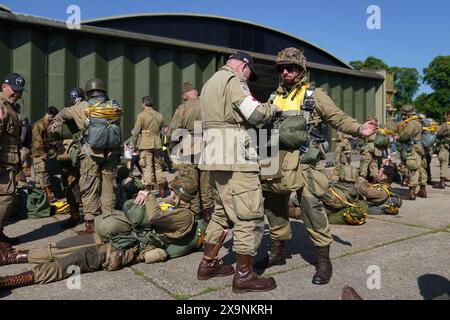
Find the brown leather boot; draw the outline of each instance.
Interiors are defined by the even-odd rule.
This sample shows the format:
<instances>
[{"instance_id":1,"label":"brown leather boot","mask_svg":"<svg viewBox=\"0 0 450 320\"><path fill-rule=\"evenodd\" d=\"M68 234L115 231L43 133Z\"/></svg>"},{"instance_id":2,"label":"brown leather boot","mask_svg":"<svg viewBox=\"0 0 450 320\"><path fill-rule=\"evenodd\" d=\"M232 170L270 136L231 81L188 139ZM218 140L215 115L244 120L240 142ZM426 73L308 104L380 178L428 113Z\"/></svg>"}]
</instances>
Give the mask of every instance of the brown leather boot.
<instances>
[{"instance_id":1,"label":"brown leather boot","mask_svg":"<svg viewBox=\"0 0 450 320\"><path fill-rule=\"evenodd\" d=\"M7 244L13 245L17 245L20 244L20 238L18 237L11 238L7 236L3 233L3 229L0 229L0 243L4 243L6 244L2 246L7 246Z\"/></svg>"},{"instance_id":2,"label":"brown leather boot","mask_svg":"<svg viewBox=\"0 0 450 320\"><path fill-rule=\"evenodd\" d=\"M433 186L433 188L438 189L445 189L446 186L445 181L446 183L446 178L441 177L439 182Z\"/></svg>"},{"instance_id":3,"label":"brown leather boot","mask_svg":"<svg viewBox=\"0 0 450 320\"><path fill-rule=\"evenodd\" d=\"M34 276L34 272L32 271L28 271L17 275L11 276L0 277L0 289L7 288L14 288L32 285L35 284Z\"/></svg>"},{"instance_id":4,"label":"brown leather boot","mask_svg":"<svg viewBox=\"0 0 450 320\"><path fill-rule=\"evenodd\" d=\"M18 251L14 252L8 251L0 251L0 266L12 264L27 263L28 263L28 250L24 250L26 251Z\"/></svg>"},{"instance_id":5,"label":"brown leather boot","mask_svg":"<svg viewBox=\"0 0 450 320\"><path fill-rule=\"evenodd\" d=\"M61 223L61 228L66 229L72 228L77 226L78 225L80 221L79 206L80 205L76 204L70 207L70 217Z\"/></svg>"},{"instance_id":6,"label":"brown leather boot","mask_svg":"<svg viewBox=\"0 0 450 320\"><path fill-rule=\"evenodd\" d=\"M313 277L312 282L314 284L321 285L326 284L330 281L333 271L331 261L329 255L330 245L322 247L316 247L316 253L317 261L316 272Z\"/></svg>"},{"instance_id":7,"label":"brown leather boot","mask_svg":"<svg viewBox=\"0 0 450 320\"><path fill-rule=\"evenodd\" d=\"M352 287L346 286L345 286L342 291L342 296L341 294L342 300L363 300L363 299Z\"/></svg>"},{"instance_id":8,"label":"brown leather boot","mask_svg":"<svg viewBox=\"0 0 450 320\"><path fill-rule=\"evenodd\" d=\"M422 185L424 186L420 186L420 190L419 191L416 195L417 197L426 198L427 198L427 196L426 185Z\"/></svg>"},{"instance_id":9,"label":"brown leather boot","mask_svg":"<svg viewBox=\"0 0 450 320\"><path fill-rule=\"evenodd\" d=\"M262 260L256 263L255 266L256 269L264 269L269 268L275 265L285 265L286 263L286 259L284 253L284 242L272 238L271 243L268 255Z\"/></svg>"},{"instance_id":10,"label":"brown leather boot","mask_svg":"<svg viewBox=\"0 0 450 320\"><path fill-rule=\"evenodd\" d=\"M4 242L0 242L0 250L3 251L14 251L14 249L12 248L11 244Z\"/></svg>"},{"instance_id":11,"label":"brown leather boot","mask_svg":"<svg viewBox=\"0 0 450 320\"><path fill-rule=\"evenodd\" d=\"M402 181L401 186L406 187L409 185L409 178L408 176L404 176Z\"/></svg>"},{"instance_id":12,"label":"brown leather boot","mask_svg":"<svg viewBox=\"0 0 450 320\"><path fill-rule=\"evenodd\" d=\"M52 203L57 201L56 197L55 196L50 187L51 186L45 186L47 187L43 187L45 188L43 189L47 197L49 203Z\"/></svg>"},{"instance_id":13,"label":"brown leather boot","mask_svg":"<svg viewBox=\"0 0 450 320\"><path fill-rule=\"evenodd\" d=\"M401 196L401 199L404 200L416 200L416 196L415 191L416 187L409 187L409 189L407 193L405 195Z\"/></svg>"},{"instance_id":14,"label":"brown leather boot","mask_svg":"<svg viewBox=\"0 0 450 320\"><path fill-rule=\"evenodd\" d=\"M217 244L205 243L204 246L204 254L201 262L198 268L197 275L197 280L206 280L210 279L214 277L221 277L230 275L235 272L233 266L229 265L224 265L222 260L217 257L219 251L228 232L223 231Z\"/></svg>"},{"instance_id":15,"label":"brown leather boot","mask_svg":"<svg viewBox=\"0 0 450 320\"><path fill-rule=\"evenodd\" d=\"M237 264L236 271L235 275L233 279L232 292L237 294L239 293L252 292L269 291L275 289L277 285L275 280L273 277L267 278L263 278L256 274L253 270L253 257L248 255L236 254L237 258Z\"/></svg>"},{"instance_id":16,"label":"brown leather boot","mask_svg":"<svg viewBox=\"0 0 450 320\"><path fill-rule=\"evenodd\" d=\"M94 220L86 220L85 223L85 229L83 230L78 231L78 235L89 234L93 234L95 231Z\"/></svg>"}]
</instances>

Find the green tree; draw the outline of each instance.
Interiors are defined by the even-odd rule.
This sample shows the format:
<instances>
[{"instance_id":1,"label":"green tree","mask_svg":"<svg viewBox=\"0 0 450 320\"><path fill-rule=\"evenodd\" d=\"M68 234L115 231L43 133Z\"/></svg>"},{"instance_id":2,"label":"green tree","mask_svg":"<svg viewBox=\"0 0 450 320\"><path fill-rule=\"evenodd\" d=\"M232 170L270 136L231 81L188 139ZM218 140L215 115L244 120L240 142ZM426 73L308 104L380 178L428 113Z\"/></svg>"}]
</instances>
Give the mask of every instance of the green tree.
<instances>
[{"instance_id":1,"label":"green tree","mask_svg":"<svg viewBox=\"0 0 450 320\"><path fill-rule=\"evenodd\" d=\"M364 62L363 67L362 69L377 70L381 69L388 70L389 68L389 66L383 61L382 60L372 56L368 56Z\"/></svg>"},{"instance_id":2,"label":"green tree","mask_svg":"<svg viewBox=\"0 0 450 320\"><path fill-rule=\"evenodd\" d=\"M429 65L428 67L423 70L424 76L424 83L428 84L433 90L445 89L450 90L450 56L437 56Z\"/></svg>"},{"instance_id":3,"label":"green tree","mask_svg":"<svg viewBox=\"0 0 450 320\"><path fill-rule=\"evenodd\" d=\"M356 70L361 70L364 63L365 62L363 62L359 60L354 60L356 61L350 61L349 64Z\"/></svg>"},{"instance_id":4,"label":"green tree","mask_svg":"<svg viewBox=\"0 0 450 320\"><path fill-rule=\"evenodd\" d=\"M405 104L412 104L414 96L417 92L420 86L419 82L420 78L419 72L414 68L405 68L393 67L388 71L393 72L394 76L394 89L395 87L394 103L395 107L400 107Z\"/></svg>"},{"instance_id":5,"label":"green tree","mask_svg":"<svg viewBox=\"0 0 450 320\"><path fill-rule=\"evenodd\" d=\"M414 104L418 110L437 120L443 120L446 111L450 110L450 56L438 56L432 60L428 67L423 70L424 75L423 82L429 85L434 91L433 93L420 95L415 99Z\"/></svg>"},{"instance_id":6,"label":"green tree","mask_svg":"<svg viewBox=\"0 0 450 320\"><path fill-rule=\"evenodd\" d=\"M356 70L360 70L365 69L372 70L387 69L389 68L387 64L382 61L382 60L372 56L368 56L364 62L363 62L359 60L351 61L348 63Z\"/></svg>"}]
</instances>

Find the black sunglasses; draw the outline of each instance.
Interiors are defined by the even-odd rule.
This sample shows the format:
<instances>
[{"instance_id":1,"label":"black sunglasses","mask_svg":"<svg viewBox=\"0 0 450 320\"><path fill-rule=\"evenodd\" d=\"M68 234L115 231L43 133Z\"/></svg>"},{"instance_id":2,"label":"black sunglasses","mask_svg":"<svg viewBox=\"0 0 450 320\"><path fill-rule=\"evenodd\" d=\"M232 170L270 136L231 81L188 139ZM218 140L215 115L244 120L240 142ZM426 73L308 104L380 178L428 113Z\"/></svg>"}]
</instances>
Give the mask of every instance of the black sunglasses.
<instances>
[{"instance_id":1,"label":"black sunglasses","mask_svg":"<svg viewBox=\"0 0 450 320\"><path fill-rule=\"evenodd\" d=\"M278 65L277 68L278 72L282 73L285 70L290 73L296 71L297 69L295 65Z\"/></svg>"}]
</instances>

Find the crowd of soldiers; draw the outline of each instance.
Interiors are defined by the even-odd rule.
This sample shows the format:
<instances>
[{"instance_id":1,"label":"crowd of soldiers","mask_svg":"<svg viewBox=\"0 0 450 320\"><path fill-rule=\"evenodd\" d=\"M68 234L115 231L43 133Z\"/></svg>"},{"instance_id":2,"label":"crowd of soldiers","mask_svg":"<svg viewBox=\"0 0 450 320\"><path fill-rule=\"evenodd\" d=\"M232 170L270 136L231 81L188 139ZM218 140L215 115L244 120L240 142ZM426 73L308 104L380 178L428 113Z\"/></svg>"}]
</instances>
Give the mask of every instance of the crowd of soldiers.
<instances>
[{"instance_id":1,"label":"crowd of soldiers","mask_svg":"<svg viewBox=\"0 0 450 320\"><path fill-rule=\"evenodd\" d=\"M402 197L403 200L414 200L418 197L427 198L427 185L431 185L437 189L444 189L448 180L447 173L449 162L450 136L450 112L446 112L444 122L440 125L432 119L428 118L424 115L417 112L413 105L404 105L400 112L402 119L396 126L395 130L381 129L376 133L364 139L359 139L360 158L359 175L370 180L374 179L377 175L384 159L396 159L394 154L398 151L399 159L397 168L398 172L397 176L401 178L401 185L409 188ZM352 150L348 137L339 132L336 137L335 160L335 165L350 165ZM434 153L438 156L440 170L438 183L432 182L431 167L431 161ZM395 144L395 153L390 152L390 147ZM367 119L379 122L374 116ZM419 189L416 194L417 186Z\"/></svg>"},{"instance_id":2,"label":"crowd of soldiers","mask_svg":"<svg viewBox=\"0 0 450 320\"><path fill-rule=\"evenodd\" d=\"M53 107L48 108L43 118L34 124L32 131L31 156L37 184L50 204L58 203L50 181L49 163L54 159L65 164L61 174L65 200L69 204L70 218L63 223L62 228L73 228L82 221L80 214L82 208L85 224L78 235L43 248L16 250L11 246L20 243L20 238L8 238L2 231L6 218L17 209L16 174L25 170L26 156L19 157L22 144L19 100L25 87L25 79L16 73L9 73L3 83L0 99L0 265L19 263L35 263L33 270L14 276L0 277L0 289L46 283L67 278L69 266L76 265L84 272L100 270L117 270L133 263L151 263L181 256L197 250L204 250L197 271L197 280L234 275L231 288L234 293L266 291L276 288L276 279L260 277L253 269L286 264L285 243L292 240L290 199L293 194L309 237L316 249L316 270L311 282L320 285L330 282L333 271L330 256L331 235L330 212L341 212L348 221L362 223L355 215L362 210L355 204L357 195L374 206L395 212L392 203L386 203L391 197L392 164L386 162L379 168L382 152L372 146L371 141L380 129L377 120L372 118L361 124L338 108L324 91L309 84L306 59L301 50L290 47L279 52L275 61L281 84L264 104L252 95L248 83L257 78L252 57L239 50L204 84L200 94L192 84L184 82L181 92L183 103L177 108L169 127L164 127L163 116L155 109L154 100L150 96L142 97L142 112L138 114L129 141L123 144L120 123L122 109L118 102L109 98L102 79L90 79L83 88L69 90L71 105L59 111ZM413 197L415 187L421 185L420 196L426 196L426 173L423 166L424 153L419 143L422 124L408 107L404 107L405 121L399 128L397 139L404 144L408 154L404 161L410 177L409 198ZM334 178L325 169L327 141L321 134L326 124L339 131L336 158L336 174ZM360 175L373 177L371 184L357 175L350 165L351 158L346 141L349 136L365 139ZM236 268L225 264L217 255L231 229L233 233L233 251L236 255ZM271 241L267 256L261 261L253 261L260 246L265 226L265 217L268 221ZM279 139L263 141L251 133L265 129L278 129ZM73 126L71 143L55 137L62 126ZM176 175L168 185L163 173L164 162L169 170L176 169ZM449 123L436 133L449 136ZM260 152L263 145L274 151L264 155ZM448 144L443 143L446 154L448 166ZM274 171L263 170L266 166L275 167Z\"/></svg>"}]
</instances>

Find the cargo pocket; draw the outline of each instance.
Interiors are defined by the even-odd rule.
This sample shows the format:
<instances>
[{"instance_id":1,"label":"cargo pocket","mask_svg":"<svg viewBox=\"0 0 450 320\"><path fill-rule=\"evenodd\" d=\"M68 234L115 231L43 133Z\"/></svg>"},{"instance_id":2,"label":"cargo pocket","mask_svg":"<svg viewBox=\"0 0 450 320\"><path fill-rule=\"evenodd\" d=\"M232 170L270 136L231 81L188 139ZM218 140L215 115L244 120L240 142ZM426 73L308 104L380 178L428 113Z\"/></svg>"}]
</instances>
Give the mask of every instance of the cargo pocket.
<instances>
[{"instance_id":1,"label":"cargo pocket","mask_svg":"<svg viewBox=\"0 0 450 320\"><path fill-rule=\"evenodd\" d=\"M9 195L14 193L15 191L15 176L13 170L9 168L0 168L0 195Z\"/></svg>"},{"instance_id":2,"label":"cargo pocket","mask_svg":"<svg viewBox=\"0 0 450 320\"><path fill-rule=\"evenodd\" d=\"M410 152L412 153L409 153L406 159L406 161L405 163L408 170L416 170L420 168L421 166L421 159L420 155L415 152Z\"/></svg>"},{"instance_id":3,"label":"cargo pocket","mask_svg":"<svg viewBox=\"0 0 450 320\"><path fill-rule=\"evenodd\" d=\"M139 165L143 168L147 167L146 166L147 160L146 162L147 156L147 152L145 151L143 152L141 152L139 156Z\"/></svg>"},{"instance_id":4,"label":"cargo pocket","mask_svg":"<svg viewBox=\"0 0 450 320\"><path fill-rule=\"evenodd\" d=\"M287 153L282 164L282 169L283 175L281 181L282 186L280 192L285 192L287 193L294 192L304 186L304 179L301 178L299 173L300 151L299 150Z\"/></svg>"},{"instance_id":5,"label":"cargo pocket","mask_svg":"<svg viewBox=\"0 0 450 320\"><path fill-rule=\"evenodd\" d=\"M232 191L232 202L234 211L236 215L239 219L246 220L251 220L261 218L263 217L264 213L262 209L263 207L263 200L261 188L257 187L252 189L236 188Z\"/></svg>"}]
</instances>

